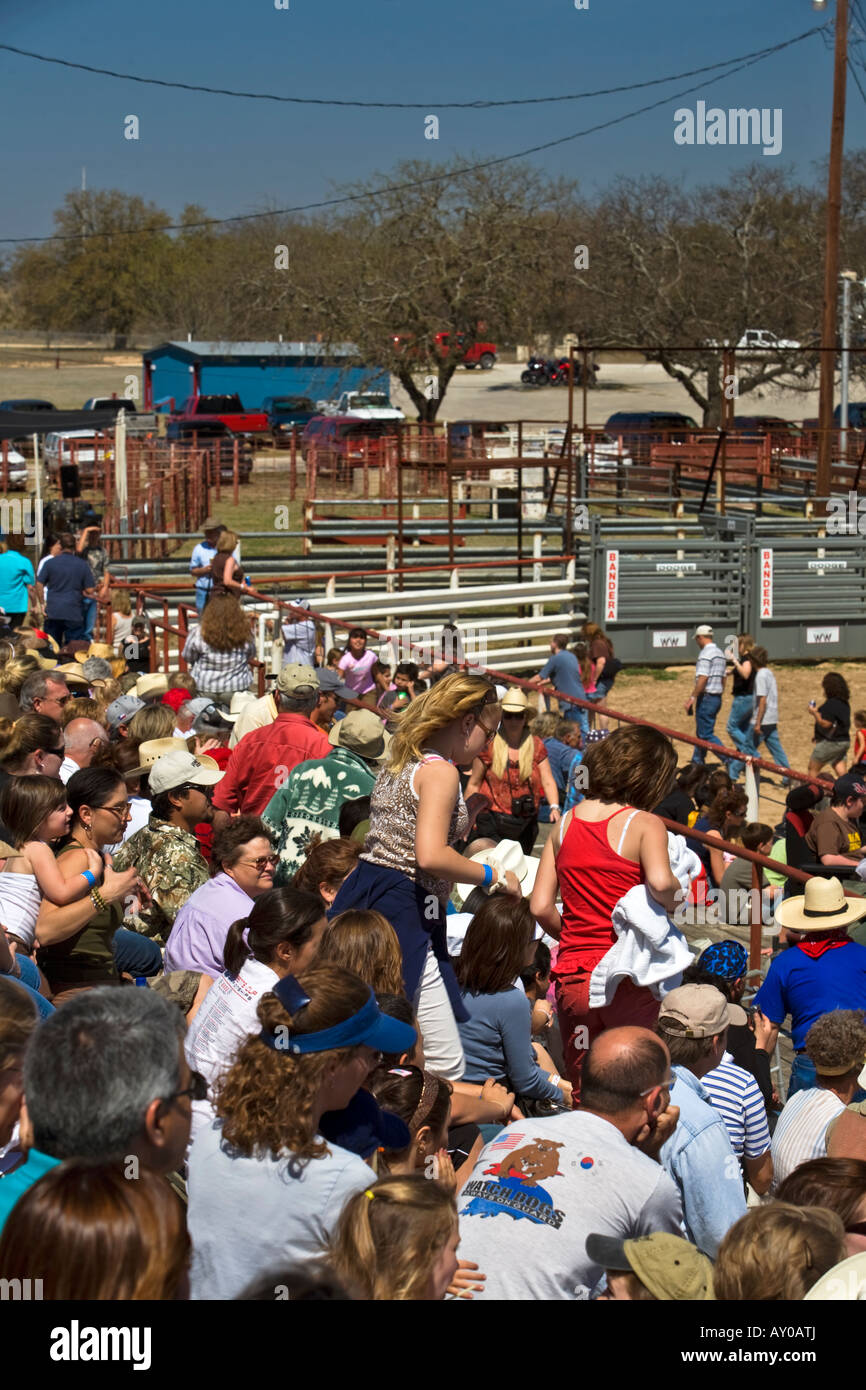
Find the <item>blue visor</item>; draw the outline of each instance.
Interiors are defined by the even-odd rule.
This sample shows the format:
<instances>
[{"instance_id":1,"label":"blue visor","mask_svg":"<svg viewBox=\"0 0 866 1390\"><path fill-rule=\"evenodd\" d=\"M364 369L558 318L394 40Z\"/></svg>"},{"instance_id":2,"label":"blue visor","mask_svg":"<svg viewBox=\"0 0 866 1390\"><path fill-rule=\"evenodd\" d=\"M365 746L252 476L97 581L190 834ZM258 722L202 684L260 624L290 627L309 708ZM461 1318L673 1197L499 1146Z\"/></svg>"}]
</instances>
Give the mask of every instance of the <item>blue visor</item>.
<instances>
[{"instance_id":1,"label":"blue visor","mask_svg":"<svg viewBox=\"0 0 866 1390\"><path fill-rule=\"evenodd\" d=\"M295 1033L287 1026L272 1032L264 1029L260 1035L262 1041L273 1050L289 1052L295 1055L314 1053L361 1045L389 1054L403 1054L413 1047L417 1036L414 1028L382 1013L371 990L368 1000L358 1012L333 1027L315 1032Z\"/></svg>"}]
</instances>

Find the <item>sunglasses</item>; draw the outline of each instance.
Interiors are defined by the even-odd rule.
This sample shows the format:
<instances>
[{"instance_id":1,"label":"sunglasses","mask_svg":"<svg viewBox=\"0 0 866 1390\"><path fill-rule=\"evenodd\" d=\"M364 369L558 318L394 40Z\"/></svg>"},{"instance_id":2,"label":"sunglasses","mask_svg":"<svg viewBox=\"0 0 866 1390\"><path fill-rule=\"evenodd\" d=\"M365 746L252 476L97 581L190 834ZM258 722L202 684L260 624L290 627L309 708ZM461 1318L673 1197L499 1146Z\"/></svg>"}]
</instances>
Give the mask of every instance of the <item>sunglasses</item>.
<instances>
[{"instance_id":1,"label":"sunglasses","mask_svg":"<svg viewBox=\"0 0 866 1390\"><path fill-rule=\"evenodd\" d=\"M269 867L275 866L278 862L278 855L271 854L251 860L242 860L238 862L247 866L256 868L257 872L263 872Z\"/></svg>"},{"instance_id":2,"label":"sunglasses","mask_svg":"<svg viewBox=\"0 0 866 1390\"><path fill-rule=\"evenodd\" d=\"M475 725L482 729L486 736L485 742L488 744L494 738L497 731L495 728L491 729L475 714L474 719Z\"/></svg>"},{"instance_id":3,"label":"sunglasses","mask_svg":"<svg viewBox=\"0 0 866 1390\"><path fill-rule=\"evenodd\" d=\"M43 756L54 756L63 761L65 757L65 747L50 749L46 749Z\"/></svg>"},{"instance_id":4,"label":"sunglasses","mask_svg":"<svg viewBox=\"0 0 866 1390\"><path fill-rule=\"evenodd\" d=\"M525 720L525 712L514 712L504 711L502 716L503 720Z\"/></svg>"},{"instance_id":5,"label":"sunglasses","mask_svg":"<svg viewBox=\"0 0 866 1390\"><path fill-rule=\"evenodd\" d=\"M208 1082L202 1074L196 1071L190 1071L190 1085L185 1089L163 1098L163 1103L167 1104L174 1100L188 1095L191 1100L200 1102L206 1100L208 1095Z\"/></svg>"},{"instance_id":6,"label":"sunglasses","mask_svg":"<svg viewBox=\"0 0 866 1390\"><path fill-rule=\"evenodd\" d=\"M845 1228L846 1234L853 1234L862 1236L866 1236L866 1220L846 1226Z\"/></svg>"}]
</instances>

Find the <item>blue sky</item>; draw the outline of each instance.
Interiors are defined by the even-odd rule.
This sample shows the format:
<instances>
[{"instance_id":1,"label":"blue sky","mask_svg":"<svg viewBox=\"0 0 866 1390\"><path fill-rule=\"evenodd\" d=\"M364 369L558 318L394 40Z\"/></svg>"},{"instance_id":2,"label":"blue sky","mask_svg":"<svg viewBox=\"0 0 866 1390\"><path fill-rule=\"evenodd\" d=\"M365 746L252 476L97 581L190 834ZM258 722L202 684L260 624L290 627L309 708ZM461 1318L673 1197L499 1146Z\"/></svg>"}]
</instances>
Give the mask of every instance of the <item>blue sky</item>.
<instances>
[{"instance_id":1,"label":"blue sky","mask_svg":"<svg viewBox=\"0 0 866 1390\"><path fill-rule=\"evenodd\" d=\"M105 0L0 1L1 41L68 59L175 80L307 96L424 101L425 111L391 112L289 107L150 88L63 69L0 52L0 116L5 134L0 159L5 196L0 211L0 237L50 234L53 210L80 179L85 164L89 188L115 187L152 199L176 216L186 202L201 202L213 217L327 198L336 185L391 169L399 159L437 160L502 155L619 115L662 96L672 98L653 113L533 157L535 167L576 178L589 191L619 175L658 174L683 179L687 185L714 180L762 155L752 148L679 146L673 142L674 109L704 99L709 105L783 108L783 144L780 162L807 176L827 151L833 54L818 35L735 75L676 100L675 93L702 80L579 102L492 111L442 111L436 101L543 95L618 85L683 71L788 39L827 18L814 13L808 0L701 0L590 0L586 11L565 0L289 0L289 10L275 10L273 0L149 0L136 4ZM866 104L849 78L846 149L866 145ZM439 114L439 141L424 140L424 114ZM139 116L140 140L123 139L124 117Z\"/></svg>"}]
</instances>

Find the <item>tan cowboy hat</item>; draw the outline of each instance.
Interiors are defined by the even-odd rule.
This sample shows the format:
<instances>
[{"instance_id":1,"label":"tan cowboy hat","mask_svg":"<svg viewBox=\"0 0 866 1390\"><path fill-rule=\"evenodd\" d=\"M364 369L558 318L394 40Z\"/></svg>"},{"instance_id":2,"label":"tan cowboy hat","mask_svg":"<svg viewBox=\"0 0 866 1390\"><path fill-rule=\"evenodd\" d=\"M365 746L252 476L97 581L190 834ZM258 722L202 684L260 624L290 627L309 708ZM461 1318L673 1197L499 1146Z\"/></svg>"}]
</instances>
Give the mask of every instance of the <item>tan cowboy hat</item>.
<instances>
[{"instance_id":1,"label":"tan cowboy hat","mask_svg":"<svg viewBox=\"0 0 866 1390\"><path fill-rule=\"evenodd\" d=\"M866 899L846 898L839 879L835 877L826 878L815 876L806 882L804 895L788 898L779 905L774 913L776 923L792 930L811 933L831 931L866 917Z\"/></svg>"},{"instance_id":2,"label":"tan cowboy hat","mask_svg":"<svg viewBox=\"0 0 866 1390\"><path fill-rule=\"evenodd\" d=\"M151 740L141 743L138 750L140 765L123 774L125 778L139 776L149 772L158 759L170 753L188 753L189 749L186 740L174 737Z\"/></svg>"},{"instance_id":3,"label":"tan cowboy hat","mask_svg":"<svg viewBox=\"0 0 866 1390\"><path fill-rule=\"evenodd\" d=\"M515 687L508 690L502 700L501 705L503 711L518 712L525 712L530 709L528 697L522 689Z\"/></svg>"},{"instance_id":4,"label":"tan cowboy hat","mask_svg":"<svg viewBox=\"0 0 866 1390\"><path fill-rule=\"evenodd\" d=\"M112 676L117 679L126 669L126 660L122 657L118 657L114 649L110 644L95 642L91 642L88 649L74 652L76 662L82 663L91 658L100 658L108 661L112 668Z\"/></svg>"},{"instance_id":5,"label":"tan cowboy hat","mask_svg":"<svg viewBox=\"0 0 866 1390\"><path fill-rule=\"evenodd\" d=\"M86 690L90 688L90 683L82 673L80 669L74 662L58 665L55 663L54 668L55 674L64 678L69 686L75 685Z\"/></svg>"},{"instance_id":6,"label":"tan cowboy hat","mask_svg":"<svg viewBox=\"0 0 866 1390\"><path fill-rule=\"evenodd\" d=\"M519 882L524 897L529 896L534 885L540 861L533 857L525 856L519 842L505 839L501 841L493 848L481 851L469 857L469 862L490 866L498 870L500 881L507 871L514 872ZM457 883L455 889L463 904L478 885L466 883Z\"/></svg>"},{"instance_id":7,"label":"tan cowboy hat","mask_svg":"<svg viewBox=\"0 0 866 1390\"><path fill-rule=\"evenodd\" d=\"M168 683L167 676L163 673L142 674L136 682L135 693L139 698L144 699L148 697L165 694L168 690Z\"/></svg>"}]
</instances>

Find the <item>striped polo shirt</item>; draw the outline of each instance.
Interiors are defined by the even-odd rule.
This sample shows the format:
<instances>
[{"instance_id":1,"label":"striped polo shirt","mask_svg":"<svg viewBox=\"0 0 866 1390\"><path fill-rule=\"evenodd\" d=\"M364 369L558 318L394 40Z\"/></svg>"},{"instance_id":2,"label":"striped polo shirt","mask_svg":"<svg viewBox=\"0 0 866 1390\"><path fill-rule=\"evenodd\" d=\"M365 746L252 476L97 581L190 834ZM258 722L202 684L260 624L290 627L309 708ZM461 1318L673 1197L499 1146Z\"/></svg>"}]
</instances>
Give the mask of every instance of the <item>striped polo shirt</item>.
<instances>
[{"instance_id":1,"label":"striped polo shirt","mask_svg":"<svg viewBox=\"0 0 866 1390\"><path fill-rule=\"evenodd\" d=\"M708 677L705 689L705 694L722 694L726 671L726 658L720 648L715 643L711 642L702 648L696 662L696 678L704 675Z\"/></svg>"},{"instance_id":2,"label":"striped polo shirt","mask_svg":"<svg viewBox=\"0 0 866 1390\"><path fill-rule=\"evenodd\" d=\"M702 1077L701 1082L709 1094L711 1102L724 1121L735 1153L738 1158L758 1158L770 1149L771 1141L763 1097L753 1075L733 1062L729 1054L725 1053L723 1060L717 1067Z\"/></svg>"},{"instance_id":3,"label":"striped polo shirt","mask_svg":"<svg viewBox=\"0 0 866 1390\"><path fill-rule=\"evenodd\" d=\"M845 1109L845 1105L834 1092L821 1088L811 1088L798 1092L787 1101L777 1122L772 1141L772 1150L774 1169L774 1187L778 1185L786 1176L802 1163L826 1156L826 1133L829 1123Z\"/></svg>"}]
</instances>

